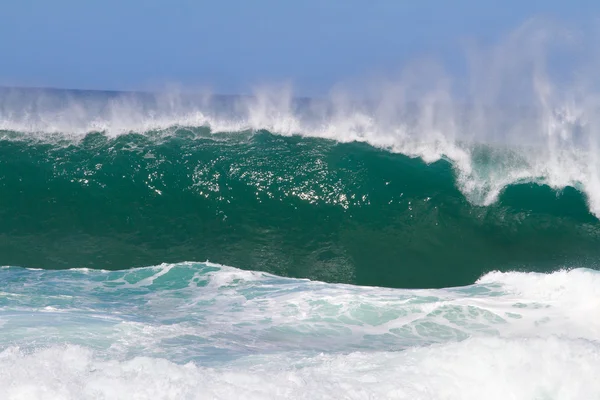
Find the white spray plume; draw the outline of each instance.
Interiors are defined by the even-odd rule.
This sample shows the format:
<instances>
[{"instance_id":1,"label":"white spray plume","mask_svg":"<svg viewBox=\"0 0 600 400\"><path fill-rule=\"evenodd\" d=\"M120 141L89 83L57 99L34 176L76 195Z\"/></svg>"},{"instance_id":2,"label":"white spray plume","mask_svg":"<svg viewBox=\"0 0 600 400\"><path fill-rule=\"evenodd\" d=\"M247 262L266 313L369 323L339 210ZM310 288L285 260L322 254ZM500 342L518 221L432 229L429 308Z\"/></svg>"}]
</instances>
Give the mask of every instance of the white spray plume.
<instances>
[{"instance_id":1,"label":"white spray plume","mask_svg":"<svg viewBox=\"0 0 600 400\"><path fill-rule=\"evenodd\" d=\"M250 96L225 98L204 93L194 94L171 90L158 94L86 94L66 92L3 90L0 97L0 131L22 132L20 137L66 135L77 138L93 131L101 131L110 136L185 126L189 127L208 126L212 132L259 130L265 129L280 135L299 135L332 139L340 142L359 141L431 162L446 158L455 165L458 186L471 202L482 205L492 204L507 185L525 182L545 184L558 189L572 185L586 194L591 212L600 216L600 165L598 144L600 96L600 82L596 75L597 56L585 45L589 37L545 20L534 19L524 24L494 46L481 49L471 48L467 55L468 73L465 79L454 78L438 64L430 61L409 64L395 79L381 79L368 85L334 88L326 98L306 100L296 98L291 85L260 87Z\"/></svg>"}]
</instances>

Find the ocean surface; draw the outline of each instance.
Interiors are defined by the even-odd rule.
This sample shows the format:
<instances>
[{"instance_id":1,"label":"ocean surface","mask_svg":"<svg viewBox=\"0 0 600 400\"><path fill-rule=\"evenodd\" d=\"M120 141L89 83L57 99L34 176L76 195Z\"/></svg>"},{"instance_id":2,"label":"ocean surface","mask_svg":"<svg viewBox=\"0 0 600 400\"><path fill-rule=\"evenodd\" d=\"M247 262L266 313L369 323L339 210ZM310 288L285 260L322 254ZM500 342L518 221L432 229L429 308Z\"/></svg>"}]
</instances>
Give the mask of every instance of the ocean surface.
<instances>
[{"instance_id":1,"label":"ocean surface","mask_svg":"<svg viewBox=\"0 0 600 400\"><path fill-rule=\"evenodd\" d=\"M596 104L548 102L535 106L486 107L453 101L443 96L421 102L383 100L366 102L335 99L296 99L284 91L261 92L247 97L0 88L0 266L0 377L0 399L381 399L600 399L600 271L600 148Z\"/></svg>"}]
</instances>

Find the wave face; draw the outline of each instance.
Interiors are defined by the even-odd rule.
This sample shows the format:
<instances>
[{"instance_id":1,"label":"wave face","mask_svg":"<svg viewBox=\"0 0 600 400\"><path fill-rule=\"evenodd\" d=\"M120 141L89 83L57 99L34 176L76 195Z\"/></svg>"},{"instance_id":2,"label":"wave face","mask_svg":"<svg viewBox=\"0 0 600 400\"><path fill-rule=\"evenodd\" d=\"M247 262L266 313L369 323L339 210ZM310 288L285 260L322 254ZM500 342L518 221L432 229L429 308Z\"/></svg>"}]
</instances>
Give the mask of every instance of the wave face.
<instances>
[{"instance_id":1,"label":"wave face","mask_svg":"<svg viewBox=\"0 0 600 400\"><path fill-rule=\"evenodd\" d=\"M599 253L600 158L597 144L596 95L574 97L534 75L528 106L498 107L458 103L437 85L417 102L407 101L398 86L383 92L379 100L360 102L337 98L323 100L295 99L287 91L269 91L249 97L5 89L0 92L0 252L3 264L27 267L119 269L185 261L211 261L285 276L364 285L423 288L470 284L489 270L553 271L566 266L596 267Z\"/></svg>"},{"instance_id":2,"label":"wave face","mask_svg":"<svg viewBox=\"0 0 600 400\"><path fill-rule=\"evenodd\" d=\"M429 165L422 161L357 143L341 144L322 139L278 136L265 131L213 135L208 128L178 128L173 131L122 135L112 138L99 133L85 135L79 142L51 143L22 139L0 141L0 252L3 264L50 268L71 268L80 267L116 269L187 260L207 260L288 276L365 285L408 287L442 287L470 283L489 270L523 268L547 272L565 265L589 265L600 256L600 224L587 208L584 196L572 188L559 193L546 186L523 184L506 188L496 203L486 207L471 204L457 187L455 172L450 162L440 161ZM488 147L477 150L484 159L496 150Z\"/></svg>"},{"instance_id":3,"label":"wave face","mask_svg":"<svg viewBox=\"0 0 600 400\"><path fill-rule=\"evenodd\" d=\"M559 399L596 398L600 390L597 373L600 366L599 325L596 312L599 305L600 277L596 271L581 269L544 274L526 273L490 273L467 287L424 290L407 290L339 285L286 278L211 264L184 263L114 272L94 270L30 270L12 267L0 269L0 340L7 345L0 352L0 398L126 399L133 393L140 399L164 399L237 398L250 399L307 398L490 399Z\"/></svg>"}]
</instances>

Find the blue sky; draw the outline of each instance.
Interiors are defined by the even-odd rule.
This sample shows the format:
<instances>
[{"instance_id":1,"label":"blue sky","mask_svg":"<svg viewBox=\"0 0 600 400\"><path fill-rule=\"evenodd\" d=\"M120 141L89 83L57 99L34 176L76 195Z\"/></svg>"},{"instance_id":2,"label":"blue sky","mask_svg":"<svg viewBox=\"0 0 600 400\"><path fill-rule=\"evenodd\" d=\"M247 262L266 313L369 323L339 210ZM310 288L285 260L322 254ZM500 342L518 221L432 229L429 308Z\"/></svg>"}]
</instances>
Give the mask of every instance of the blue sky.
<instances>
[{"instance_id":1,"label":"blue sky","mask_svg":"<svg viewBox=\"0 0 600 400\"><path fill-rule=\"evenodd\" d=\"M461 45L467 37L483 43L494 42L533 16L553 17L574 24L600 13L600 1L519 0L436 0L213 0L6 0L0 8L0 55L0 85L42 86L99 89L146 89L169 83L194 86L208 86L221 93L244 93L250 85L291 81L300 93L317 93L337 82L393 70L420 56L434 56L453 66L462 58Z\"/></svg>"}]
</instances>

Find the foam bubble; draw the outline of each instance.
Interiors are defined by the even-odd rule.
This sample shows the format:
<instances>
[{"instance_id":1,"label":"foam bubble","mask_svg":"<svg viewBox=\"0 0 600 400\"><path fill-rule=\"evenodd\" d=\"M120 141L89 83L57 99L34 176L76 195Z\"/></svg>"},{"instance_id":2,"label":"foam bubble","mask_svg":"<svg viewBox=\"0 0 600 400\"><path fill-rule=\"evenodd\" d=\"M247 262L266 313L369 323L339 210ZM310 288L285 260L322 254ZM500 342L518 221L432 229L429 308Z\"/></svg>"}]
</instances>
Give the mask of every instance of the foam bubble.
<instances>
[{"instance_id":1,"label":"foam bubble","mask_svg":"<svg viewBox=\"0 0 600 400\"><path fill-rule=\"evenodd\" d=\"M597 271L583 269L557 271L550 274L513 272L509 273L492 272L487 274L478 280L478 284L486 284L501 285L504 299L513 302L513 308L521 308L525 313L527 308L545 309L542 317L537 319L539 334L549 333L571 335L575 332L578 336L593 339L600 337L600 321L593 317L600 309L600 275ZM522 327L524 332L531 328Z\"/></svg>"}]
</instances>

